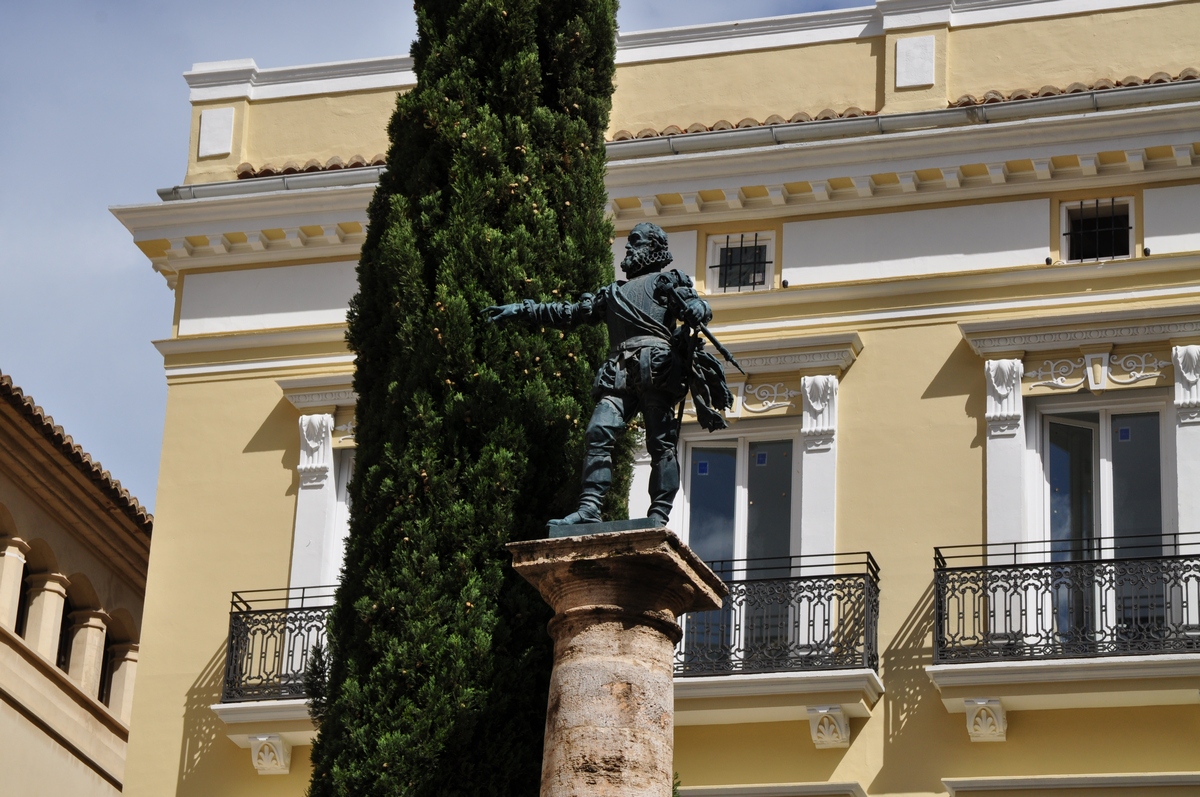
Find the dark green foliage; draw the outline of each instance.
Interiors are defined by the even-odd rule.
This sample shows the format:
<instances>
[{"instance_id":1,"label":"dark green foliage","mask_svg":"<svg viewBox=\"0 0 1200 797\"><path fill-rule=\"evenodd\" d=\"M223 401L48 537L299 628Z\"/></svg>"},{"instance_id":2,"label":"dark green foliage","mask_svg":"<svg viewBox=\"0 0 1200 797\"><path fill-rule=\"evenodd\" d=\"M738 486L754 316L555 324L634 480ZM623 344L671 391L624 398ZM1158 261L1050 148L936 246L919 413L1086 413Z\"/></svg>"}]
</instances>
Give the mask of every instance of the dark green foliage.
<instances>
[{"instance_id":1,"label":"dark green foliage","mask_svg":"<svg viewBox=\"0 0 1200 797\"><path fill-rule=\"evenodd\" d=\"M357 355L357 452L350 539L329 633L329 673L314 750L311 795L528 795L537 794L551 647L544 627L550 613L531 588L512 573L504 543L544 536L546 520L574 510L593 370L605 357L606 333L596 326L569 332L486 325L479 310L494 303L572 299L611 281L611 224L605 219L604 146L614 72L615 0L418 0L418 39L413 48L419 86L399 99L390 127L388 168L374 197L350 319L349 343Z\"/></svg>"}]
</instances>

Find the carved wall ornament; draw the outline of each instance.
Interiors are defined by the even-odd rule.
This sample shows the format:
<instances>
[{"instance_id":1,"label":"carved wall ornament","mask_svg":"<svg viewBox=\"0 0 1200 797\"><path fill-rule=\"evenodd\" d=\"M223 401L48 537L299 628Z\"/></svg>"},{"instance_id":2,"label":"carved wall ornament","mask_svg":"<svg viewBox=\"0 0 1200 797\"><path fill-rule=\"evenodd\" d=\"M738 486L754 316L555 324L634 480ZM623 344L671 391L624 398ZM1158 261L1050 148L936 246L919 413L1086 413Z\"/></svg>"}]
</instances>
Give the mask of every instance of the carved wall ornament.
<instances>
[{"instance_id":1,"label":"carved wall ornament","mask_svg":"<svg viewBox=\"0 0 1200 797\"><path fill-rule=\"evenodd\" d=\"M1172 357L1175 367L1175 400L1179 421L1186 424L1200 423L1200 344L1173 347Z\"/></svg>"},{"instance_id":2,"label":"carved wall ornament","mask_svg":"<svg viewBox=\"0 0 1200 797\"><path fill-rule=\"evenodd\" d=\"M255 768L260 775L285 775L289 773L290 769L291 745L277 734L249 736L251 755Z\"/></svg>"},{"instance_id":3,"label":"carved wall ornament","mask_svg":"<svg viewBox=\"0 0 1200 797\"><path fill-rule=\"evenodd\" d=\"M300 478L300 488L305 489L318 489L324 486L330 474L332 462L332 433L334 421L333 416L328 414L302 415L299 420L300 436L300 460L297 468Z\"/></svg>"},{"instance_id":4,"label":"carved wall ornament","mask_svg":"<svg viewBox=\"0 0 1200 797\"><path fill-rule=\"evenodd\" d=\"M809 706L807 710L810 726L810 730L814 744L818 749L847 748L850 742L850 729L848 719L840 706Z\"/></svg>"},{"instance_id":5,"label":"carved wall ornament","mask_svg":"<svg viewBox=\"0 0 1200 797\"><path fill-rule=\"evenodd\" d=\"M828 375L804 376L801 381L801 391L803 398L803 415L801 432L804 437L805 448L810 451L827 449L832 447L836 432L838 380L836 376Z\"/></svg>"},{"instance_id":6,"label":"carved wall ornament","mask_svg":"<svg viewBox=\"0 0 1200 797\"><path fill-rule=\"evenodd\" d=\"M1004 436L1015 435L1021 424L1023 417L1023 400L1021 392L1021 383L1024 367L1022 361L1018 359L985 360L985 372L987 392L985 415L989 436Z\"/></svg>"},{"instance_id":7,"label":"carved wall ornament","mask_svg":"<svg viewBox=\"0 0 1200 797\"><path fill-rule=\"evenodd\" d=\"M1153 353L1138 354L1110 355L1109 360L1108 380L1119 385L1132 385L1142 381L1156 379L1163 376L1162 369L1170 366L1171 362L1161 360ZM1113 370L1113 365L1125 372L1126 376L1122 378L1117 376Z\"/></svg>"},{"instance_id":8,"label":"carved wall ornament","mask_svg":"<svg viewBox=\"0 0 1200 797\"><path fill-rule=\"evenodd\" d=\"M755 398L759 402L757 406L752 405L748 400L743 406L746 412L758 414L781 408L792 407L793 403L792 399L800 395L800 391L791 390L785 383L755 385L747 384L745 390L746 394Z\"/></svg>"},{"instance_id":9,"label":"carved wall ornament","mask_svg":"<svg viewBox=\"0 0 1200 797\"><path fill-rule=\"evenodd\" d=\"M1045 387L1053 389L1072 390L1082 387L1087 380L1086 375L1080 375L1077 379L1073 378L1076 373L1085 370L1085 360L1081 357L1076 359L1045 360L1039 370L1030 372L1029 377L1040 380L1034 383L1032 387Z\"/></svg>"},{"instance_id":10,"label":"carved wall ornament","mask_svg":"<svg viewBox=\"0 0 1200 797\"><path fill-rule=\"evenodd\" d=\"M1006 740L1007 719L1005 710L998 699L965 699L967 729L972 742L1002 742Z\"/></svg>"}]
</instances>

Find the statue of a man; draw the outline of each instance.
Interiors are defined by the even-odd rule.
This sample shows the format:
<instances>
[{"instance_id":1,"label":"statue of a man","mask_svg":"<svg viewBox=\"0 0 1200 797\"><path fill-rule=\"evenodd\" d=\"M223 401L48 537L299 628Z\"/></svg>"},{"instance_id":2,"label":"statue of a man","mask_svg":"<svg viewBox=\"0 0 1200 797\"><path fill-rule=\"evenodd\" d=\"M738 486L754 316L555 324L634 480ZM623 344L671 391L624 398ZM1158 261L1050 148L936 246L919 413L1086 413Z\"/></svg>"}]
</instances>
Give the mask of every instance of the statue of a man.
<instances>
[{"instance_id":1,"label":"statue of a man","mask_svg":"<svg viewBox=\"0 0 1200 797\"><path fill-rule=\"evenodd\" d=\"M586 431L586 451L578 511L549 523L553 526L600 522L600 506L612 482L612 453L616 440L639 410L644 418L647 449L651 459L649 518L665 526L680 484L677 448L680 415L676 411L691 387L700 422L710 430L725 427L719 412L732 404L720 364L702 349L702 341L687 332L707 324L712 316L710 305L698 296L689 277L676 270L663 271L672 261L665 232L655 224L641 222L630 232L621 268L628 279L601 288L595 295L583 294L577 303L521 303L489 307L484 312L493 323L519 318L533 325L568 328L587 323L607 322L609 337L609 357L599 370L592 391L597 403Z\"/></svg>"}]
</instances>

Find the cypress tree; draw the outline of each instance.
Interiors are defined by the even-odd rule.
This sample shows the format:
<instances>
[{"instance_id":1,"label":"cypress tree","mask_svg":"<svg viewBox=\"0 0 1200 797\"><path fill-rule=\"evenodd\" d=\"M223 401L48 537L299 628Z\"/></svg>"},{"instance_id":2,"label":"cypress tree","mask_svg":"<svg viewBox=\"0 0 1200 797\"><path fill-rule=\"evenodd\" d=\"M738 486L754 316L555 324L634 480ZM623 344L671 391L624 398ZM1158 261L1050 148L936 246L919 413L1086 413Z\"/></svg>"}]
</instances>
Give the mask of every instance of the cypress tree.
<instances>
[{"instance_id":1,"label":"cypress tree","mask_svg":"<svg viewBox=\"0 0 1200 797\"><path fill-rule=\"evenodd\" d=\"M348 341L357 358L357 443L350 536L330 628L328 657L308 679L320 732L312 750L311 795L517 795L538 791L551 647L545 628L550 613L535 592L511 571L506 542L546 536L545 522L574 510L593 373L606 354L606 331L594 326L569 332L488 325L479 311L497 302L573 300L612 280L611 224L606 217L604 137L613 87L616 0L417 0L418 39L412 49L418 86L399 98L389 128L388 167L369 207L369 226L358 270L359 292L351 304ZM628 483L611 491L621 503Z\"/></svg>"}]
</instances>

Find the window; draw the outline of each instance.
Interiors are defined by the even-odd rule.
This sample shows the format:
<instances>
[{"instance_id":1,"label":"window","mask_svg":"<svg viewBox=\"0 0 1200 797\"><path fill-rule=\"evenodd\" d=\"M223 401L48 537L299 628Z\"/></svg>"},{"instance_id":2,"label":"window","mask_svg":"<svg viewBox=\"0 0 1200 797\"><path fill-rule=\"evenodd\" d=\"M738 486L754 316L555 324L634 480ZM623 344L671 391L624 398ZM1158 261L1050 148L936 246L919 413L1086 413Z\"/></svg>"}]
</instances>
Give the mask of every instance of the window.
<instances>
[{"instance_id":1,"label":"window","mask_svg":"<svg viewBox=\"0 0 1200 797\"><path fill-rule=\"evenodd\" d=\"M1128 197L1093 199L1062 203L1062 213L1063 259L1069 262L1095 261L1128 258L1133 250L1132 215L1132 199Z\"/></svg>"},{"instance_id":2,"label":"window","mask_svg":"<svg viewBox=\"0 0 1200 797\"><path fill-rule=\"evenodd\" d=\"M707 281L709 293L764 289L774 286L774 235L768 232L730 234L709 236L709 275Z\"/></svg>"}]
</instances>

